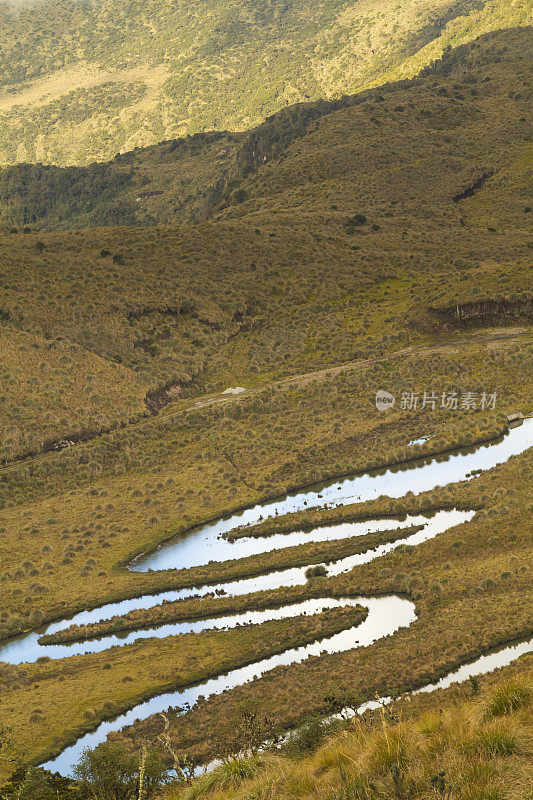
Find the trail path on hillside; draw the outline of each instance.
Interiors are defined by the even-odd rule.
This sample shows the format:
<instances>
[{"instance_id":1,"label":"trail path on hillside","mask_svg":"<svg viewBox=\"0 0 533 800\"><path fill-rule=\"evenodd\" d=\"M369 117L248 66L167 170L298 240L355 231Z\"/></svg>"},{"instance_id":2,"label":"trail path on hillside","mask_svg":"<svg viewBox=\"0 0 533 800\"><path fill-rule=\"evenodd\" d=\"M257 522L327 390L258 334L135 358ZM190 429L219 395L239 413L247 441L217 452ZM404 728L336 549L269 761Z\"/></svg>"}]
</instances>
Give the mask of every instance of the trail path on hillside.
<instances>
[{"instance_id":1,"label":"trail path on hillside","mask_svg":"<svg viewBox=\"0 0 533 800\"><path fill-rule=\"evenodd\" d=\"M115 430L125 430L134 426L138 428L151 423L155 415L164 420L170 420L190 412L211 406L238 402L245 398L270 390L289 390L302 387L314 382L323 382L344 372L357 370L374 363L417 356L426 356L461 352L471 346L482 345L495 348L518 342L526 344L533 342L533 336L527 327L514 327L472 334L445 342L410 346L376 356L354 360L264 383L251 388L241 387L237 394L227 390L214 394L210 394L191 400L176 410L171 410L172 402L161 412L125 425L99 432L80 441L76 441L77 434L64 434L58 442L58 446L36 453L22 456L4 462L0 469L0 473L18 463L36 462L63 450L89 443L103 437Z\"/></svg>"},{"instance_id":2,"label":"trail path on hillside","mask_svg":"<svg viewBox=\"0 0 533 800\"><path fill-rule=\"evenodd\" d=\"M502 329L496 333L485 333L468 336L445 343L430 345L411 346L377 356L355 360L309 372L299 374L267 383L250 389L243 389L237 394L224 394L208 395L195 401L191 408L202 408L210 405L235 401L261 392L269 389L289 389L307 385L312 382L323 381L336 376L346 371L352 371L370 364L400 358L415 356L433 355L461 350L466 346L474 344L485 344L489 346L494 346L514 340L527 342L533 340L530 332L525 327ZM177 414L175 413L164 415L166 419Z\"/></svg>"}]
</instances>

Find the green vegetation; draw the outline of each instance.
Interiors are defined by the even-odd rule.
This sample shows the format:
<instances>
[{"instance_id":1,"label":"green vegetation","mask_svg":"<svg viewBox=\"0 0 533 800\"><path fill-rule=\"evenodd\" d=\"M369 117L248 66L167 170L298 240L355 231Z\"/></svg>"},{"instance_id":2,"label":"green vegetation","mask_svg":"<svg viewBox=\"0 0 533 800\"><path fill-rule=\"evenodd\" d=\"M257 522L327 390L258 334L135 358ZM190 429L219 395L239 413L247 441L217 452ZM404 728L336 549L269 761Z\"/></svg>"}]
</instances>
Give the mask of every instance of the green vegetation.
<instances>
[{"instance_id":1,"label":"green vegetation","mask_svg":"<svg viewBox=\"0 0 533 800\"><path fill-rule=\"evenodd\" d=\"M387 236L407 214L412 224L423 223L426 230L434 230L439 221L447 225L462 218L461 240L475 226L499 238L511 228L527 226L526 209L531 206L527 167L532 154L527 120L531 82L528 67L530 59L529 30L518 29L483 37L474 44L446 51L442 59L424 70L422 79L393 83L352 96L302 103L281 110L256 128L241 134L213 133L199 134L118 155L110 163L68 168L24 164L0 170L0 219L8 228L57 229L100 226L190 223L212 218L229 206L224 218L268 211L269 224L276 224L271 214L317 213L336 232L355 236L352 247ZM422 189L422 181L434 183L435 193L428 197ZM396 163L389 161L389 148L398 155ZM473 255L457 254L458 259L470 260ZM464 192L466 203L458 200Z\"/></svg>"},{"instance_id":2,"label":"green vegetation","mask_svg":"<svg viewBox=\"0 0 533 800\"><path fill-rule=\"evenodd\" d=\"M215 185L221 173L231 161L237 146L244 135L216 133L195 135L117 155L111 162L63 168L38 164L24 164L0 169L0 190L2 202L0 221L9 227L61 229L121 225L199 221L208 213L217 196Z\"/></svg>"},{"instance_id":3,"label":"green vegetation","mask_svg":"<svg viewBox=\"0 0 533 800\"><path fill-rule=\"evenodd\" d=\"M532 23L530 0L407 0L400 5L396 0L360 0L356 3L325 0L318 4L302 0L283 5L267 0L251 4L243 0L200 0L192 11L187 3L137 0L80 3L75 0L45 0L36 4L3 5L0 14L0 163L39 162L50 164L84 164L113 157L117 153L187 134L220 129L244 130L290 104L331 96L414 75L448 48L473 40L482 33Z\"/></svg>"}]
</instances>

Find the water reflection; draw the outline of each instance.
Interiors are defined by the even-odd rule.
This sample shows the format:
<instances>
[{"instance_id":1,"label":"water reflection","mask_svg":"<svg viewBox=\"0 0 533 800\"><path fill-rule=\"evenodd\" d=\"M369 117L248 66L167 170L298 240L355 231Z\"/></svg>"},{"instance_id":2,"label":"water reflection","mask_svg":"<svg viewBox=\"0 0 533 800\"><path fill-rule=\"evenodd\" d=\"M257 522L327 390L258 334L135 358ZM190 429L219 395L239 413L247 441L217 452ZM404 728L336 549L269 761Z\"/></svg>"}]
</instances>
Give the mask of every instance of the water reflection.
<instances>
[{"instance_id":1,"label":"water reflection","mask_svg":"<svg viewBox=\"0 0 533 800\"><path fill-rule=\"evenodd\" d=\"M200 684L181 691L169 692L152 698L113 720L104 722L94 731L82 737L73 745L67 748L55 759L44 764L44 768L70 775L85 748L92 748L106 739L107 735L139 720L143 720L156 713L172 708L181 708L183 713L198 702L199 697L207 698L252 681L275 667L301 662L313 655L318 656L325 652L332 653L370 644L385 636L392 634L400 628L410 625L416 618L413 602L393 596L376 598L351 598L349 602L363 604L368 607L368 616L362 624L302 647L291 649L241 668L236 669ZM338 605L346 605L346 600L340 600Z\"/></svg>"},{"instance_id":2,"label":"water reflection","mask_svg":"<svg viewBox=\"0 0 533 800\"><path fill-rule=\"evenodd\" d=\"M130 568L139 571L185 568L250 556L308 542L325 542L392 529L406 529L405 538L339 560L329 565L328 575L338 575L390 552L401 545L415 546L473 517L474 511L447 510L431 515L410 515L401 520L372 520L317 528L308 532L299 531L262 538L242 538L233 542L221 537L239 526L277 515L309 508L337 506L374 499L381 496L398 498L410 493L416 494L451 483L468 480L481 471L490 469L533 445L533 420L526 420L522 426L512 430L498 441L449 454L324 484L251 508L200 528L133 563ZM0 650L0 660L15 664L34 661L41 656L60 658L77 654L100 652L114 646L125 646L143 638L164 637L208 629L226 629L242 624L287 618L302 613L316 614L328 608L359 604L368 608L368 616L362 624L303 647L294 648L180 691L165 693L140 704L114 720L106 721L44 766L68 775L85 748L94 746L105 739L109 733L171 707L190 708L202 697L209 697L248 682L277 666L299 663L313 655L339 652L370 644L415 621L414 605L408 600L394 596L387 597L323 598L260 611L252 611L190 622L173 623L67 645L40 645L38 641L43 632L36 631L6 643ZM107 604L48 626L45 633L52 633L76 624L94 623L136 609L148 609L161 603L219 591L231 596L306 583L304 566L214 585L162 592ZM477 673L471 669L486 671L510 662L522 652L522 644L485 657L452 673L434 686L423 687L417 691L429 691ZM421 524L422 529L410 534L407 529Z\"/></svg>"},{"instance_id":3,"label":"water reflection","mask_svg":"<svg viewBox=\"0 0 533 800\"><path fill-rule=\"evenodd\" d=\"M232 542L220 537L240 526L278 515L324 506L333 507L372 500L382 496L401 498L410 492L415 495L441 486L472 479L473 471L490 469L506 461L513 455L523 452L533 445L533 419L527 419L521 427L510 430L507 435L494 442L463 449L454 453L426 459L317 486L268 503L258 505L195 530L185 537L166 544L155 552L136 560L131 569L138 571L172 569L204 565L212 561L224 561L271 551L304 541L316 541L314 532L243 539Z\"/></svg>"},{"instance_id":4,"label":"water reflection","mask_svg":"<svg viewBox=\"0 0 533 800\"><path fill-rule=\"evenodd\" d=\"M228 629L242 624L263 622L269 620L286 618L301 613L295 605L192 621L170 623L147 629L120 633L68 644L39 644L39 638L45 633L53 633L73 625L99 621L140 608L146 609L161 604L163 600L175 600L195 594L204 595L213 591L213 586L195 589L180 590L135 598L103 606L90 612L82 612L69 619L49 625L45 630L35 631L12 641L0 648L0 660L13 664L34 662L42 656L56 659L76 655L101 652L115 646L123 646L144 638L158 638L210 629ZM458 524L468 521L474 516L474 512L453 509L439 512L428 517L424 515L408 516L400 522L396 520L381 520L372 524L371 530L387 530L391 528L409 528L422 525L422 529L394 542L382 544L372 549L346 557L328 565L328 575L338 575L380 557L403 545L415 546ZM266 590L305 584L307 566L277 571L251 578L232 581L216 585L216 590L230 597ZM327 539L340 539L360 534L366 523L346 523L332 528L316 529L325 533ZM310 613L319 613L309 606L306 610Z\"/></svg>"}]
</instances>

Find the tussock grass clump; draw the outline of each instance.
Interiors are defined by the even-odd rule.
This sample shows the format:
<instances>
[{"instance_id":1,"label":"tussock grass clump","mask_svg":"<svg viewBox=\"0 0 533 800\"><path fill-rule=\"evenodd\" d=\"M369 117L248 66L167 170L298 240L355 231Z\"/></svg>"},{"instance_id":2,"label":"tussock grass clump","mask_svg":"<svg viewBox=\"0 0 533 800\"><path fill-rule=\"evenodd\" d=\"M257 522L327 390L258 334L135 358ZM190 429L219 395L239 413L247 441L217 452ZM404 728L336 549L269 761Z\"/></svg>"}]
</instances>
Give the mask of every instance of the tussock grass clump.
<instances>
[{"instance_id":1,"label":"tussock grass clump","mask_svg":"<svg viewBox=\"0 0 533 800\"><path fill-rule=\"evenodd\" d=\"M485 717L489 719L496 717L501 717L523 708L527 708L531 705L532 695L531 687L523 683L517 682L510 682L500 686L496 689L488 696L485 708Z\"/></svg>"},{"instance_id":2,"label":"tussock grass clump","mask_svg":"<svg viewBox=\"0 0 533 800\"><path fill-rule=\"evenodd\" d=\"M307 580L311 580L317 578L326 577L328 573L327 566L320 564L315 566L309 567L305 572L305 576Z\"/></svg>"},{"instance_id":3,"label":"tussock grass clump","mask_svg":"<svg viewBox=\"0 0 533 800\"><path fill-rule=\"evenodd\" d=\"M268 759L261 758L256 755L250 756L236 756L226 759L219 765L204 775L183 794L183 800L195 800L203 796L207 792L221 792L238 789L244 781L249 780L266 770L268 763Z\"/></svg>"},{"instance_id":4,"label":"tussock grass clump","mask_svg":"<svg viewBox=\"0 0 533 800\"><path fill-rule=\"evenodd\" d=\"M518 749L518 743L516 737L502 726L495 727L491 726L476 731L470 745L472 751L477 755L488 758L513 755ZM467 750L469 749L467 744Z\"/></svg>"}]
</instances>

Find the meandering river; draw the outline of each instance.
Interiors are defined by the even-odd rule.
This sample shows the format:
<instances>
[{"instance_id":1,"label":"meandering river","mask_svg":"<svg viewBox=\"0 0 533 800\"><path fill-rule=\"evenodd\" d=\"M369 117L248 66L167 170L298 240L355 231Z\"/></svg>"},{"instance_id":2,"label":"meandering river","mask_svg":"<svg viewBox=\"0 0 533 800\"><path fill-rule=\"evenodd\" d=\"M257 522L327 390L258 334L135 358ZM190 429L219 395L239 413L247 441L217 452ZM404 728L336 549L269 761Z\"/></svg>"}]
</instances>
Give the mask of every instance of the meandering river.
<instances>
[{"instance_id":1,"label":"meandering river","mask_svg":"<svg viewBox=\"0 0 533 800\"><path fill-rule=\"evenodd\" d=\"M383 519L337 525L271 536L240 538L232 542L222 536L238 527L280 514L316 507L331 507L364 501L382 496L397 498L472 478L481 471L490 469L533 446L533 422L530 418L497 441L388 469L335 481L256 506L200 528L159 548L156 552L135 560L129 568L136 571L188 568L208 563L246 557L307 542L330 541L393 529L406 529L406 537L339 560L328 566L328 575L336 575L380 557L402 545L416 546L473 517L474 511L445 510L432 515L411 515L403 520ZM69 775L85 748L97 746L111 732L170 707L191 708L200 696L209 697L250 681L279 665L289 665L326 652L334 653L368 645L409 625L416 619L414 603L398 596L329 598L312 599L278 608L234 614L203 620L167 624L152 628L61 645L41 645L39 637L79 624L95 623L137 609L153 607L163 602L219 591L231 596L306 583L305 566L215 585L164 592L107 604L52 624L43 631L30 633L0 646L0 660L15 664L35 661L38 657L62 658L77 654L100 652L117 645L123 646L142 638L165 637L193 631L228 628L244 624L287 618L304 613L315 614L329 608L360 605L367 607L368 613L363 623L302 647L295 648L212 678L199 685L153 697L114 719L101 723L96 730L82 737L44 767ZM463 667L434 686L424 687L417 691L426 691L478 674L510 662L530 647L530 642L507 648ZM411 526L423 526L419 531L409 533Z\"/></svg>"}]
</instances>

